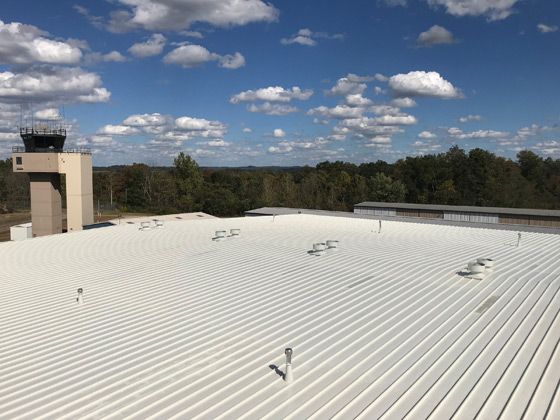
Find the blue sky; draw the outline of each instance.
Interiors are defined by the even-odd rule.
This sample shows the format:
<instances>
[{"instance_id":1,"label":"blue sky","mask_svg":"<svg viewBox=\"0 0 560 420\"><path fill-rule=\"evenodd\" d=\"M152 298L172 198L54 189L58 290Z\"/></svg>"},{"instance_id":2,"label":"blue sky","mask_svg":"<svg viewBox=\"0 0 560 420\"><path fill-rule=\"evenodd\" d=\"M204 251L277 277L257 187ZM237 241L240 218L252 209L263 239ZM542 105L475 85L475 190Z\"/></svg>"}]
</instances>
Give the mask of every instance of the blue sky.
<instances>
[{"instance_id":1,"label":"blue sky","mask_svg":"<svg viewBox=\"0 0 560 420\"><path fill-rule=\"evenodd\" d=\"M314 165L324 160L341 160L358 163L380 160L392 162L405 156L443 152L455 144L467 150L480 147L513 159L519 150L528 149L545 157L560 158L560 2L553 0L278 0L158 0L56 1L21 0L4 4L0 12L0 158L9 157L12 145L20 145L18 125L45 120L56 121L64 116L68 132L67 147L91 147L95 166L141 162L154 165L170 165L180 151L190 154L202 166Z\"/></svg>"}]
</instances>

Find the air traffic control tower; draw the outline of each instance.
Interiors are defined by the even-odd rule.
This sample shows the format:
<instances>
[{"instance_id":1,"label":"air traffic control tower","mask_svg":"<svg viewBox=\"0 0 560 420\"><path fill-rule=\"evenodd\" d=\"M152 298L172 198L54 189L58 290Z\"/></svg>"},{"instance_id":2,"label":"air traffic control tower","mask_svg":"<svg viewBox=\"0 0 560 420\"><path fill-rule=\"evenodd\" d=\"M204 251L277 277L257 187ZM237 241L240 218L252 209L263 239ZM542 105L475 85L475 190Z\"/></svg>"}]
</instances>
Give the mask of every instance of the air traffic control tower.
<instances>
[{"instance_id":1,"label":"air traffic control tower","mask_svg":"<svg viewBox=\"0 0 560 420\"><path fill-rule=\"evenodd\" d=\"M66 130L62 128L56 128L48 124L37 124L30 128L20 128L20 134L25 146L12 148L13 166L13 171L28 173L30 180L32 227L33 236L43 236L62 232L62 219L61 174L66 174L67 232L82 230L83 226L93 224L93 196L92 173L92 158L90 149L73 149L63 150L64 143L66 138Z\"/></svg>"}]
</instances>

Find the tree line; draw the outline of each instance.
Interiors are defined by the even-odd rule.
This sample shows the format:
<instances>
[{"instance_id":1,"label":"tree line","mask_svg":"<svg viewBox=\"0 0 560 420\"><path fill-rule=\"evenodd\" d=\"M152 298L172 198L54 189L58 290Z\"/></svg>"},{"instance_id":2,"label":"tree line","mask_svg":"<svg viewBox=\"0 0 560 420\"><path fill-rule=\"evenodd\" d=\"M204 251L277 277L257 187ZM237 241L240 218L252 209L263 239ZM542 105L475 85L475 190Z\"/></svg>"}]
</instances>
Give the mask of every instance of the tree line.
<instances>
[{"instance_id":1,"label":"tree line","mask_svg":"<svg viewBox=\"0 0 560 420\"><path fill-rule=\"evenodd\" d=\"M560 209L560 159L543 158L528 150L519 152L516 160L507 159L478 148L466 152L455 145L445 153L408 157L391 164L380 160L358 165L341 161L320 163L315 166L288 170L254 169L201 169L191 157L181 152L174 160L174 166L170 168L156 168L141 164L96 169L93 174L94 206L104 210L110 207L123 211L141 211L159 214L200 211L217 216L237 216L250 209L268 206L352 211L354 204L365 201L395 202L525 208ZM28 181L25 174L14 174L11 170L11 158L0 162L0 201L6 210L12 210L29 201Z\"/></svg>"}]
</instances>

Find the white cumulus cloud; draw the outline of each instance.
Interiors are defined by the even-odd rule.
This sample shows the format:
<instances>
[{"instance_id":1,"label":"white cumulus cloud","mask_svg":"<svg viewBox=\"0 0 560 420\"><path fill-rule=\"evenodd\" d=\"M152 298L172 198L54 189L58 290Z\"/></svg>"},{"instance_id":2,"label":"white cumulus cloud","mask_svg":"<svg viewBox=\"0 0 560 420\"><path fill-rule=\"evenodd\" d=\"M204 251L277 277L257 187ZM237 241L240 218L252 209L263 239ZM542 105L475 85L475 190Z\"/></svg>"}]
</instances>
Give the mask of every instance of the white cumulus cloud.
<instances>
[{"instance_id":1,"label":"white cumulus cloud","mask_svg":"<svg viewBox=\"0 0 560 420\"><path fill-rule=\"evenodd\" d=\"M275 129L274 128L273 135L274 137L278 138L282 138L286 136L286 135L285 131L279 128Z\"/></svg>"},{"instance_id":2,"label":"white cumulus cloud","mask_svg":"<svg viewBox=\"0 0 560 420\"><path fill-rule=\"evenodd\" d=\"M297 44L309 46L317 46L317 38L330 39L343 39L345 35L339 34L335 34L331 35L327 33L323 32L314 32L307 28L298 31L298 33L289 38L282 38L280 42L284 45Z\"/></svg>"},{"instance_id":3,"label":"white cumulus cloud","mask_svg":"<svg viewBox=\"0 0 560 420\"><path fill-rule=\"evenodd\" d=\"M220 27L228 27L262 21L271 22L278 20L279 11L271 4L258 0L178 0L172 1L150 0L117 0L130 10L115 11L111 15L110 27L115 29L124 28L128 30L136 28L142 28L152 31L162 31L171 30L178 31L186 29L196 22L201 22Z\"/></svg>"},{"instance_id":4,"label":"white cumulus cloud","mask_svg":"<svg viewBox=\"0 0 560 420\"><path fill-rule=\"evenodd\" d=\"M397 98L391 101L391 105L393 105L400 108L409 108L414 107L418 105L413 99L406 97L402 97L404 98Z\"/></svg>"},{"instance_id":5,"label":"white cumulus cloud","mask_svg":"<svg viewBox=\"0 0 560 420\"><path fill-rule=\"evenodd\" d=\"M162 34L155 33L146 41L142 43L137 43L131 46L128 50L133 56L142 58L147 57L158 55L162 53L163 49L166 44L167 40Z\"/></svg>"},{"instance_id":6,"label":"white cumulus cloud","mask_svg":"<svg viewBox=\"0 0 560 420\"><path fill-rule=\"evenodd\" d=\"M173 64L182 66L184 68L189 68L203 65L205 62L217 60L220 67L235 69L245 65L245 58L239 53L235 53L235 55L226 55L222 56L215 53L211 53L205 48L199 45L183 45L173 50L164 56L163 61L167 64Z\"/></svg>"},{"instance_id":7,"label":"white cumulus cloud","mask_svg":"<svg viewBox=\"0 0 560 420\"><path fill-rule=\"evenodd\" d=\"M60 64L76 64L80 61L82 54L81 49L68 43L52 40L47 38L50 34L31 25L26 25L18 22L6 23L0 20L0 63L21 64L41 63ZM72 44L77 45L73 41Z\"/></svg>"},{"instance_id":8,"label":"white cumulus cloud","mask_svg":"<svg viewBox=\"0 0 560 420\"><path fill-rule=\"evenodd\" d=\"M505 138L510 136L510 132L504 132L492 130L479 130L471 132L465 133L460 128L452 127L447 130L448 135L453 138L461 140L478 139L496 139Z\"/></svg>"},{"instance_id":9,"label":"white cumulus cloud","mask_svg":"<svg viewBox=\"0 0 560 420\"><path fill-rule=\"evenodd\" d=\"M48 120L58 120L62 118L57 108L46 108L35 112L34 117L41 120L41 119Z\"/></svg>"},{"instance_id":10,"label":"white cumulus cloud","mask_svg":"<svg viewBox=\"0 0 560 420\"><path fill-rule=\"evenodd\" d=\"M433 139L437 138L437 135L429 131L423 131L417 135L418 138L425 139ZM422 142L417 142L420 143Z\"/></svg>"},{"instance_id":11,"label":"white cumulus cloud","mask_svg":"<svg viewBox=\"0 0 560 420\"><path fill-rule=\"evenodd\" d=\"M356 118L361 117L364 111L364 107L353 107L345 105L338 105L333 108L329 108L325 106L321 106L311 109L307 111L307 115L312 116L321 116L327 118L341 119L352 118Z\"/></svg>"},{"instance_id":12,"label":"white cumulus cloud","mask_svg":"<svg viewBox=\"0 0 560 420\"><path fill-rule=\"evenodd\" d=\"M243 55L237 52L233 55L225 55L218 58L220 67L231 69L236 69L245 66L245 59Z\"/></svg>"},{"instance_id":13,"label":"white cumulus cloud","mask_svg":"<svg viewBox=\"0 0 560 420\"><path fill-rule=\"evenodd\" d=\"M23 73L4 72L0 74L0 101L9 102L25 102L31 100L37 102L82 103L107 102L110 98L111 93L101 86L102 82L98 75L76 67L71 68L46 65L31 67Z\"/></svg>"},{"instance_id":14,"label":"white cumulus cloud","mask_svg":"<svg viewBox=\"0 0 560 420\"><path fill-rule=\"evenodd\" d=\"M255 90L250 90L242 92L232 96L230 99L230 103L235 104L243 102L257 101L280 102L289 102L293 99L306 100L310 98L313 93L312 89L301 90L300 88L296 86L291 89L285 89L279 86L272 87L262 88Z\"/></svg>"},{"instance_id":15,"label":"white cumulus cloud","mask_svg":"<svg viewBox=\"0 0 560 420\"><path fill-rule=\"evenodd\" d=\"M434 25L429 29L418 36L417 40L417 44L423 46L427 47L431 47L435 45L448 44L452 44L460 42L456 39L454 39L452 33L443 27L438 25Z\"/></svg>"},{"instance_id":16,"label":"white cumulus cloud","mask_svg":"<svg viewBox=\"0 0 560 420\"><path fill-rule=\"evenodd\" d=\"M542 33L550 33L558 31L560 29L559 26L555 25L549 26L545 24L541 23L540 22L537 26L538 30Z\"/></svg>"},{"instance_id":17,"label":"white cumulus cloud","mask_svg":"<svg viewBox=\"0 0 560 420\"><path fill-rule=\"evenodd\" d=\"M513 13L513 8L518 0L427 0L428 4L433 7L444 7L447 13L456 16L486 16L488 20L492 21L505 19Z\"/></svg>"},{"instance_id":18,"label":"white cumulus cloud","mask_svg":"<svg viewBox=\"0 0 560 420\"><path fill-rule=\"evenodd\" d=\"M451 83L445 80L436 72L414 71L405 74L398 74L389 78L389 86L394 97L428 97L444 99L455 99L464 97L460 89L455 88Z\"/></svg>"},{"instance_id":19,"label":"white cumulus cloud","mask_svg":"<svg viewBox=\"0 0 560 420\"><path fill-rule=\"evenodd\" d=\"M365 79L355 75L349 74L348 77L339 78L335 86L330 89L325 91L326 96L344 96L358 94L362 94L368 86L364 83L359 83Z\"/></svg>"},{"instance_id":20,"label":"white cumulus cloud","mask_svg":"<svg viewBox=\"0 0 560 420\"><path fill-rule=\"evenodd\" d=\"M172 117L168 115L164 115L157 113L151 114L135 114L128 117L123 121L123 125L136 127L140 127L163 126L168 125L173 122Z\"/></svg>"},{"instance_id":21,"label":"white cumulus cloud","mask_svg":"<svg viewBox=\"0 0 560 420\"><path fill-rule=\"evenodd\" d=\"M121 125L106 125L97 130L97 134L103 135L114 136L128 136L140 134L140 130L133 127Z\"/></svg>"},{"instance_id":22,"label":"white cumulus cloud","mask_svg":"<svg viewBox=\"0 0 560 420\"><path fill-rule=\"evenodd\" d=\"M206 62L214 59L211 53L204 47L197 45L185 45L187 46L182 46L175 49L164 56L163 61L168 64L173 64L182 66L184 68L188 68L201 65Z\"/></svg>"},{"instance_id":23,"label":"white cumulus cloud","mask_svg":"<svg viewBox=\"0 0 560 420\"><path fill-rule=\"evenodd\" d=\"M102 54L98 52L87 53L84 57L84 65L92 65L96 64L100 62L123 62L129 60L118 51L112 51L106 54Z\"/></svg>"},{"instance_id":24,"label":"white cumulus cloud","mask_svg":"<svg viewBox=\"0 0 560 420\"><path fill-rule=\"evenodd\" d=\"M472 115L471 116L470 114L464 117L461 117L457 120L462 123L465 123L469 121L483 121L484 119L484 117L480 115Z\"/></svg>"},{"instance_id":25,"label":"white cumulus cloud","mask_svg":"<svg viewBox=\"0 0 560 420\"><path fill-rule=\"evenodd\" d=\"M346 96L346 103L348 106L357 107L361 107L369 105L373 103L373 101L367 98L365 98L360 94L351 94Z\"/></svg>"},{"instance_id":26,"label":"white cumulus cloud","mask_svg":"<svg viewBox=\"0 0 560 420\"><path fill-rule=\"evenodd\" d=\"M261 104L251 104L247 106L247 110L251 112L260 112L264 113L268 115L275 115L282 116L297 112L299 111L299 109L288 105L278 104L272 104L269 102L265 102Z\"/></svg>"}]
</instances>

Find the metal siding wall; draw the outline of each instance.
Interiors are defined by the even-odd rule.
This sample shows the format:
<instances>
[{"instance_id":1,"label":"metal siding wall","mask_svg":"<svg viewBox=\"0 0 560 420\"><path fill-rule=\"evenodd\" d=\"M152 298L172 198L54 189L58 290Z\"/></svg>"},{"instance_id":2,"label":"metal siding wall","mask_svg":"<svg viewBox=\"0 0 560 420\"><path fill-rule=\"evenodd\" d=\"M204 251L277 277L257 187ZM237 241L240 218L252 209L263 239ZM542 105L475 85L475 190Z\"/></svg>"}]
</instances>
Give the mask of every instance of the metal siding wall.
<instances>
[{"instance_id":1,"label":"metal siding wall","mask_svg":"<svg viewBox=\"0 0 560 420\"><path fill-rule=\"evenodd\" d=\"M531 216L530 219L530 225L540 226L553 227L560 227L560 219L555 217L539 216Z\"/></svg>"},{"instance_id":2,"label":"metal siding wall","mask_svg":"<svg viewBox=\"0 0 560 420\"><path fill-rule=\"evenodd\" d=\"M374 208L374 215L383 216L396 216L396 209L392 208Z\"/></svg>"},{"instance_id":3,"label":"metal siding wall","mask_svg":"<svg viewBox=\"0 0 560 420\"><path fill-rule=\"evenodd\" d=\"M371 207L367 207L363 206L363 207L358 206L354 208L354 213L359 214L363 214L381 216L396 216L396 209L391 208Z\"/></svg>"},{"instance_id":4,"label":"metal siding wall","mask_svg":"<svg viewBox=\"0 0 560 420\"><path fill-rule=\"evenodd\" d=\"M468 212L462 212L444 211L444 220L457 221L466 221L466 222L470 221L470 216Z\"/></svg>"},{"instance_id":5,"label":"metal siding wall","mask_svg":"<svg viewBox=\"0 0 560 420\"><path fill-rule=\"evenodd\" d=\"M499 223L499 219L497 214L483 213L470 213L470 217L469 221L473 222L484 223Z\"/></svg>"},{"instance_id":6,"label":"metal siding wall","mask_svg":"<svg viewBox=\"0 0 560 420\"><path fill-rule=\"evenodd\" d=\"M411 217L419 217L419 213L417 210L405 209L400 209L396 210L396 216Z\"/></svg>"},{"instance_id":7,"label":"metal siding wall","mask_svg":"<svg viewBox=\"0 0 560 420\"><path fill-rule=\"evenodd\" d=\"M529 218L528 216L506 215L499 215L499 223L511 224L528 225L529 225Z\"/></svg>"},{"instance_id":8,"label":"metal siding wall","mask_svg":"<svg viewBox=\"0 0 560 420\"><path fill-rule=\"evenodd\" d=\"M418 217L428 218L432 218L443 219L444 215L443 211L431 210L419 210L418 215Z\"/></svg>"}]
</instances>

